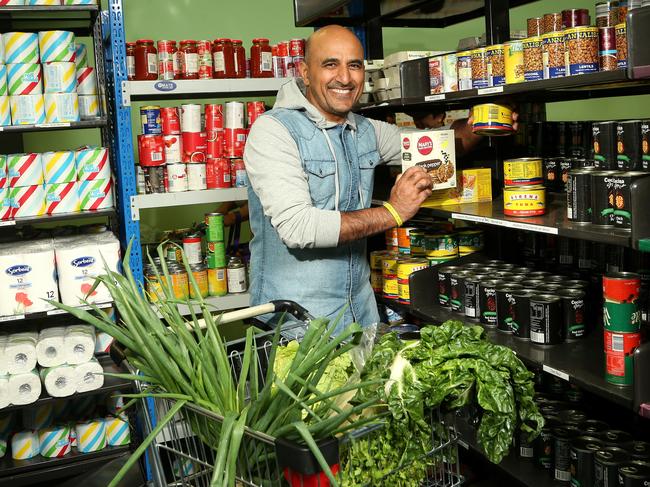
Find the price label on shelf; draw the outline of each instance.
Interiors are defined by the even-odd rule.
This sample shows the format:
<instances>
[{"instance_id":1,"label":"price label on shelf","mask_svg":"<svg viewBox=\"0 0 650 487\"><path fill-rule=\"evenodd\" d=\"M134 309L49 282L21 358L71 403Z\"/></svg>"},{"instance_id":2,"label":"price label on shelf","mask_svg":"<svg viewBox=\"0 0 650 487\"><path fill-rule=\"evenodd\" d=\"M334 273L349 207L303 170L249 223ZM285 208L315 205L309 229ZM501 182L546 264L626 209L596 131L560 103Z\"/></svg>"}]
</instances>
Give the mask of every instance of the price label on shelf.
<instances>
[{"instance_id":1,"label":"price label on shelf","mask_svg":"<svg viewBox=\"0 0 650 487\"><path fill-rule=\"evenodd\" d=\"M503 86L496 86L498 87L493 87L478 89L477 95L481 95L491 94L502 93L503 91Z\"/></svg>"},{"instance_id":2,"label":"price label on shelf","mask_svg":"<svg viewBox=\"0 0 650 487\"><path fill-rule=\"evenodd\" d=\"M16 223L15 220L7 220L5 221L0 221L0 227L9 226L15 226Z\"/></svg>"},{"instance_id":3,"label":"price label on shelf","mask_svg":"<svg viewBox=\"0 0 650 487\"><path fill-rule=\"evenodd\" d=\"M46 315L47 314L48 316L64 314L67 312L63 309L55 309L53 310L47 311Z\"/></svg>"},{"instance_id":4,"label":"price label on shelf","mask_svg":"<svg viewBox=\"0 0 650 487\"><path fill-rule=\"evenodd\" d=\"M69 127L72 125L68 122L61 122L59 123L51 123L39 124L35 125L35 127L42 128L56 128L65 127Z\"/></svg>"},{"instance_id":5,"label":"price label on shelf","mask_svg":"<svg viewBox=\"0 0 650 487\"><path fill-rule=\"evenodd\" d=\"M543 365L542 369L543 371L555 376L566 381L570 381L570 376L566 373L558 370L546 365Z\"/></svg>"},{"instance_id":6,"label":"price label on shelf","mask_svg":"<svg viewBox=\"0 0 650 487\"><path fill-rule=\"evenodd\" d=\"M492 225L530 231L540 233L544 233L556 235L558 234L558 229L556 228L539 225L530 224L521 222L516 222L508 220L502 220L474 215L471 215L459 213L452 213L450 218L461 220L470 221Z\"/></svg>"},{"instance_id":7,"label":"price label on shelf","mask_svg":"<svg viewBox=\"0 0 650 487\"><path fill-rule=\"evenodd\" d=\"M444 93L442 94L438 94L425 96L424 99L425 102L445 100L446 96Z\"/></svg>"},{"instance_id":8,"label":"price label on shelf","mask_svg":"<svg viewBox=\"0 0 650 487\"><path fill-rule=\"evenodd\" d=\"M0 317L0 322L4 322L15 321L25 319L25 315L23 313L22 315L18 315L4 316Z\"/></svg>"}]
</instances>

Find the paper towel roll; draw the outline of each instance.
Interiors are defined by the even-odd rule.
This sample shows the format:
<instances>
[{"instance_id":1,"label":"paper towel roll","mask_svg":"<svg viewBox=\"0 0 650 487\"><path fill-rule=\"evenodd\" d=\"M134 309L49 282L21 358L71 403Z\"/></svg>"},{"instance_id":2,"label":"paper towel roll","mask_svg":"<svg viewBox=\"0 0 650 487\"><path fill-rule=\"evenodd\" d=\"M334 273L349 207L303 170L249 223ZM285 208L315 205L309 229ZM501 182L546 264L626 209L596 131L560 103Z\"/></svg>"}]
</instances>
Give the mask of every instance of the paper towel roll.
<instances>
[{"instance_id":1,"label":"paper towel roll","mask_svg":"<svg viewBox=\"0 0 650 487\"><path fill-rule=\"evenodd\" d=\"M22 412L23 428L29 430L39 430L51 426L54 422L54 406L52 402L47 403L28 408L23 409Z\"/></svg>"},{"instance_id":2,"label":"paper towel roll","mask_svg":"<svg viewBox=\"0 0 650 487\"><path fill-rule=\"evenodd\" d=\"M49 93L44 95L46 118L46 123L63 123L80 121L79 105L78 96L76 93Z\"/></svg>"},{"instance_id":3,"label":"paper towel roll","mask_svg":"<svg viewBox=\"0 0 650 487\"><path fill-rule=\"evenodd\" d=\"M72 395L76 392L78 379L75 367L68 365L61 365L55 367L45 368L40 370L41 379L46 390L51 397L68 397Z\"/></svg>"},{"instance_id":4,"label":"paper towel roll","mask_svg":"<svg viewBox=\"0 0 650 487\"><path fill-rule=\"evenodd\" d=\"M117 417L107 417L105 420L107 442L109 446L122 446L130 444L130 431L128 422L121 418Z\"/></svg>"},{"instance_id":5,"label":"paper towel roll","mask_svg":"<svg viewBox=\"0 0 650 487\"><path fill-rule=\"evenodd\" d=\"M111 174L107 148L103 147L86 147L77 150L75 153L75 163L77 170L77 180L80 181L104 179L110 179Z\"/></svg>"},{"instance_id":6,"label":"paper towel roll","mask_svg":"<svg viewBox=\"0 0 650 487\"><path fill-rule=\"evenodd\" d=\"M8 375L7 364L7 360L5 352L6 344L8 340L8 336L3 334L0 337L0 376Z\"/></svg>"},{"instance_id":7,"label":"paper towel roll","mask_svg":"<svg viewBox=\"0 0 650 487\"><path fill-rule=\"evenodd\" d=\"M43 95L38 94L36 95L9 96L11 115L13 125L22 125L41 124L45 123L45 112Z\"/></svg>"},{"instance_id":8,"label":"paper towel roll","mask_svg":"<svg viewBox=\"0 0 650 487\"><path fill-rule=\"evenodd\" d=\"M32 371L36 366L37 361L36 354L36 346L38 334L30 332L25 332L21 333L16 333L9 336L5 349L5 355L7 362L7 369L8 373L13 375L18 374L23 374Z\"/></svg>"},{"instance_id":9,"label":"paper towel roll","mask_svg":"<svg viewBox=\"0 0 650 487\"><path fill-rule=\"evenodd\" d=\"M38 35L35 33L13 32L2 33L4 48L4 61L7 64L22 63L39 63L39 50Z\"/></svg>"},{"instance_id":10,"label":"paper towel roll","mask_svg":"<svg viewBox=\"0 0 650 487\"><path fill-rule=\"evenodd\" d=\"M43 169L41 155L38 153L26 153L24 154L9 154L7 157L7 171L9 179L9 185L14 188L43 184L44 179L43 174Z\"/></svg>"},{"instance_id":11,"label":"paper towel roll","mask_svg":"<svg viewBox=\"0 0 650 487\"><path fill-rule=\"evenodd\" d=\"M103 368L94 357L91 361L81 364L75 366L77 390L80 393L96 390L102 387L104 382Z\"/></svg>"},{"instance_id":12,"label":"paper towel roll","mask_svg":"<svg viewBox=\"0 0 650 487\"><path fill-rule=\"evenodd\" d=\"M66 361L69 364L74 365L89 362L93 357L95 345L95 331L93 327L89 325L73 325L66 328L64 340L64 346Z\"/></svg>"},{"instance_id":13,"label":"paper towel roll","mask_svg":"<svg viewBox=\"0 0 650 487\"><path fill-rule=\"evenodd\" d=\"M88 66L88 57L87 48L85 44L80 42L77 39L75 42L75 61L77 68L82 68ZM76 78L76 72L75 75Z\"/></svg>"},{"instance_id":14,"label":"paper towel roll","mask_svg":"<svg viewBox=\"0 0 650 487\"><path fill-rule=\"evenodd\" d=\"M43 64L44 89L45 93L72 93L76 92L77 85L76 72L76 66L75 62L55 62Z\"/></svg>"},{"instance_id":15,"label":"paper towel roll","mask_svg":"<svg viewBox=\"0 0 650 487\"><path fill-rule=\"evenodd\" d=\"M39 433L40 453L43 457L50 458L59 458L64 456L71 452L70 437L70 428L67 426L56 426L41 430Z\"/></svg>"},{"instance_id":16,"label":"paper towel roll","mask_svg":"<svg viewBox=\"0 0 650 487\"><path fill-rule=\"evenodd\" d=\"M10 126L12 123L11 119L10 102L9 97L4 95L0 95L0 127L5 126Z\"/></svg>"},{"instance_id":17,"label":"paper towel roll","mask_svg":"<svg viewBox=\"0 0 650 487\"><path fill-rule=\"evenodd\" d=\"M82 120L86 120L95 118L99 117L99 99L97 95L79 95L79 107L80 117Z\"/></svg>"},{"instance_id":18,"label":"paper towel roll","mask_svg":"<svg viewBox=\"0 0 650 487\"><path fill-rule=\"evenodd\" d=\"M13 435L11 443L12 454L12 458L16 460L24 460L32 458L36 456L40 453L40 445L38 432L34 430L28 430L19 432Z\"/></svg>"},{"instance_id":19,"label":"paper towel roll","mask_svg":"<svg viewBox=\"0 0 650 487\"><path fill-rule=\"evenodd\" d=\"M45 184L45 193L46 213L50 215L54 214L80 212L80 208L77 185L76 181L67 183L49 184Z\"/></svg>"},{"instance_id":20,"label":"paper towel roll","mask_svg":"<svg viewBox=\"0 0 650 487\"><path fill-rule=\"evenodd\" d=\"M114 206L113 192L112 188L113 186L111 177L106 179L79 181L78 187L81 209L83 211L111 208Z\"/></svg>"},{"instance_id":21,"label":"paper towel roll","mask_svg":"<svg viewBox=\"0 0 650 487\"><path fill-rule=\"evenodd\" d=\"M74 62L75 58L75 37L73 33L68 31L63 31L55 30L53 31L42 31L38 33L40 53L42 62Z\"/></svg>"},{"instance_id":22,"label":"paper towel roll","mask_svg":"<svg viewBox=\"0 0 650 487\"><path fill-rule=\"evenodd\" d=\"M7 74L7 68L5 64L0 63L0 96L4 96L8 95ZM0 54L1 57L4 54ZM0 39L2 38L0 34ZM0 49L1 51L1 47L0 45Z\"/></svg>"},{"instance_id":23,"label":"paper towel roll","mask_svg":"<svg viewBox=\"0 0 650 487\"><path fill-rule=\"evenodd\" d=\"M113 341L113 337L105 332L98 331L96 334L95 354L110 353L110 348Z\"/></svg>"},{"instance_id":24,"label":"paper towel roll","mask_svg":"<svg viewBox=\"0 0 650 487\"><path fill-rule=\"evenodd\" d=\"M9 402L13 405L23 405L30 404L39 399L42 390L41 381L37 371L35 370L27 373L13 375L9 376Z\"/></svg>"},{"instance_id":25,"label":"paper towel roll","mask_svg":"<svg viewBox=\"0 0 650 487\"><path fill-rule=\"evenodd\" d=\"M25 217L40 216L44 215L46 211L45 198L45 188L41 185L34 185L25 187L11 188L10 193L11 204L13 208L13 212L12 216L15 218Z\"/></svg>"},{"instance_id":26,"label":"paper towel roll","mask_svg":"<svg viewBox=\"0 0 650 487\"><path fill-rule=\"evenodd\" d=\"M104 421L101 419L95 419L91 421L77 424L75 428L77 437L77 448L80 453L88 453L101 450L106 447L106 430Z\"/></svg>"},{"instance_id":27,"label":"paper towel roll","mask_svg":"<svg viewBox=\"0 0 650 487\"><path fill-rule=\"evenodd\" d=\"M53 327L51 328L43 329L39 334L36 348L38 364L43 367L53 367L63 365L66 359L64 348L64 340L66 329L65 327Z\"/></svg>"},{"instance_id":28,"label":"paper towel roll","mask_svg":"<svg viewBox=\"0 0 650 487\"><path fill-rule=\"evenodd\" d=\"M9 376L5 375L0 375L0 409L10 406L9 397Z\"/></svg>"},{"instance_id":29,"label":"paper towel roll","mask_svg":"<svg viewBox=\"0 0 650 487\"><path fill-rule=\"evenodd\" d=\"M96 77L95 68L91 67L84 67L77 70L77 93L85 95L97 95L97 81Z\"/></svg>"},{"instance_id":30,"label":"paper towel roll","mask_svg":"<svg viewBox=\"0 0 650 487\"><path fill-rule=\"evenodd\" d=\"M41 158L44 175L44 182L49 184L74 182L77 180L76 175L75 151L55 151L53 152L45 152L41 154Z\"/></svg>"},{"instance_id":31,"label":"paper towel roll","mask_svg":"<svg viewBox=\"0 0 650 487\"><path fill-rule=\"evenodd\" d=\"M29 64L21 63L19 64L11 64L7 65L7 80L8 94L12 96L36 94L43 94L42 69L40 64Z\"/></svg>"}]
</instances>

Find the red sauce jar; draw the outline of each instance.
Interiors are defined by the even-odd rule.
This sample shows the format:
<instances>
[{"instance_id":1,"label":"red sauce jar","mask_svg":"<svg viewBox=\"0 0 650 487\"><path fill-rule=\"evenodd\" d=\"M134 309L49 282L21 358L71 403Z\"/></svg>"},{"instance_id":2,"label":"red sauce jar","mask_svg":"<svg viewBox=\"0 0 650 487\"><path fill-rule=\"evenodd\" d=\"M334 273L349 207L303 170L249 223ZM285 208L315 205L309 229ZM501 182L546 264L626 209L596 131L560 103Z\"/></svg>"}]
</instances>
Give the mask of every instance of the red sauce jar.
<instances>
[{"instance_id":1,"label":"red sauce jar","mask_svg":"<svg viewBox=\"0 0 650 487\"><path fill-rule=\"evenodd\" d=\"M242 41L240 40L232 40L234 55L234 78L246 78L246 56Z\"/></svg>"},{"instance_id":2,"label":"red sauce jar","mask_svg":"<svg viewBox=\"0 0 650 487\"><path fill-rule=\"evenodd\" d=\"M221 38L215 40L213 44L212 54L213 56L213 78L217 79L230 78L235 78L235 60L232 40Z\"/></svg>"},{"instance_id":3,"label":"red sauce jar","mask_svg":"<svg viewBox=\"0 0 650 487\"><path fill-rule=\"evenodd\" d=\"M126 56L127 78L130 81L135 80L135 54L136 42L126 42Z\"/></svg>"},{"instance_id":4,"label":"red sauce jar","mask_svg":"<svg viewBox=\"0 0 650 487\"><path fill-rule=\"evenodd\" d=\"M145 39L137 40L135 48L135 80L157 80L158 74L157 51L153 40Z\"/></svg>"},{"instance_id":5,"label":"red sauce jar","mask_svg":"<svg viewBox=\"0 0 650 487\"><path fill-rule=\"evenodd\" d=\"M199 79L212 79L213 77L212 43L208 40L201 40L197 42L198 63L199 69Z\"/></svg>"},{"instance_id":6,"label":"red sauce jar","mask_svg":"<svg viewBox=\"0 0 650 487\"><path fill-rule=\"evenodd\" d=\"M176 41L170 40L160 40L157 42L158 58L158 69L159 79L168 80L176 79L176 54L177 50Z\"/></svg>"},{"instance_id":7,"label":"red sauce jar","mask_svg":"<svg viewBox=\"0 0 650 487\"><path fill-rule=\"evenodd\" d=\"M194 40L181 40L179 49L180 57L180 63L181 79L199 79L199 68L198 57L197 42Z\"/></svg>"},{"instance_id":8,"label":"red sauce jar","mask_svg":"<svg viewBox=\"0 0 650 487\"><path fill-rule=\"evenodd\" d=\"M251 49L251 77L256 78L264 78L273 77L272 53L272 49L269 44L269 40L264 38L253 39L253 43Z\"/></svg>"}]
</instances>

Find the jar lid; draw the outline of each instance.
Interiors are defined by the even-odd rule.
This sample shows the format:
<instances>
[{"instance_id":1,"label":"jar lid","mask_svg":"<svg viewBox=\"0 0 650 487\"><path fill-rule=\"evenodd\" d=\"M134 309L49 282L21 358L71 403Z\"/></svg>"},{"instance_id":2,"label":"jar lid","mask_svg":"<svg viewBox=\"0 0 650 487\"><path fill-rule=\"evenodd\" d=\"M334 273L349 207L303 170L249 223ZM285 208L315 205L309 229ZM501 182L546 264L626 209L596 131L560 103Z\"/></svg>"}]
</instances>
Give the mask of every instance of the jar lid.
<instances>
[{"instance_id":1,"label":"jar lid","mask_svg":"<svg viewBox=\"0 0 650 487\"><path fill-rule=\"evenodd\" d=\"M270 42L268 38L258 38L257 41L260 42L264 43L268 43Z\"/></svg>"},{"instance_id":2,"label":"jar lid","mask_svg":"<svg viewBox=\"0 0 650 487\"><path fill-rule=\"evenodd\" d=\"M151 43L155 42L151 39L140 39L135 42L139 43Z\"/></svg>"},{"instance_id":3,"label":"jar lid","mask_svg":"<svg viewBox=\"0 0 650 487\"><path fill-rule=\"evenodd\" d=\"M127 41L126 46L135 46L136 44L136 42L128 42Z\"/></svg>"},{"instance_id":4,"label":"jar lid","mask_svg":"<svg viewBox=\"0 0 650 487\"><path fill-rule=\"evenodd\" d=\"M238 44L242 44L242 40L234 39L232 41L233 44L237 43Z\"/></svg>"},{"instance_id":5,"label":"jar lid","mask_svg":"<svg viewBox=\"0 0 650 487\"><path fill-rule=\"evenodd\" d=\"M181 40L180 43L182 44L195 43L198 41L194 40Z\"/></svg>"}]
</instances>

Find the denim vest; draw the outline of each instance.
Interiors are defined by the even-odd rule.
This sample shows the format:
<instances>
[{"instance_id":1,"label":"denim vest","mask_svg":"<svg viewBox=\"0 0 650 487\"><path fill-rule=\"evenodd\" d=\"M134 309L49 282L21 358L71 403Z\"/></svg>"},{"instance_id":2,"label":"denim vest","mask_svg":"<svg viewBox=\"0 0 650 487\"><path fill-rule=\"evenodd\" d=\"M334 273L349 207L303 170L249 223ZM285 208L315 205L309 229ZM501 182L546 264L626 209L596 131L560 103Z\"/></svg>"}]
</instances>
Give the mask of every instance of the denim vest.
<instances>
[{"instance_id":1,"label":"denim vest","mask_svg":"<svg viewBox=\"0 0 650 487\"><path fill-rule=\"evenodd\" d=\"M251 229L254 236L250 244L252 280L251 284L252 306L276 299L290 299L303 306L314 316L334 319L344 313L336 328L338 332L353 321L366 326L379 321L378 311L369 279L370 271L366 253L366 238L333 248L292 249L286 246L279 237L269 218L264 215L260 200L249 185L248 191ZM357 131L345 124L326 129L338 162L339 196L338 210L342 212L368 208L371 202L375 168L380 160L374 128L365 118L355 115ZM335 161L324 134L302 111L278 108L264 114L274 118L287 128L297 145L303 169L307 176L313 207L335 211Z\"/></svg>"}]
</instances>

